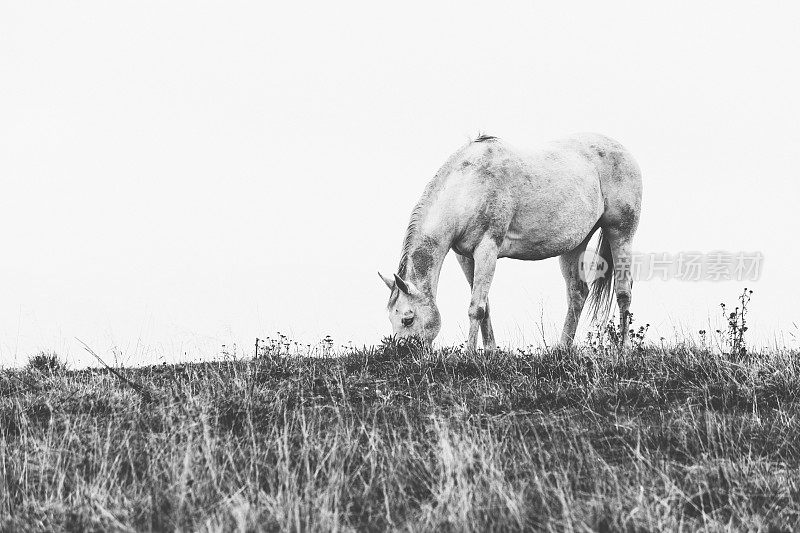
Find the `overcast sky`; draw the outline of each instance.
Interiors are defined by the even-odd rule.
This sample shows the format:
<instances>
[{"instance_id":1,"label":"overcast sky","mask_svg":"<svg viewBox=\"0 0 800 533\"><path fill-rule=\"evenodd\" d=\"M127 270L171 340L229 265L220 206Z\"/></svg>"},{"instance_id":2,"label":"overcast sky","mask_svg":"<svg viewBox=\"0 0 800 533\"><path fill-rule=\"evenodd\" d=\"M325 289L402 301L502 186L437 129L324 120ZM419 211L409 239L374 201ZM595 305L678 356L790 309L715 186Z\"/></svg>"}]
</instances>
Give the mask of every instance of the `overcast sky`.
<instances>
[{"instance_id":1,"label":"overcast sky","mask_svg":"<svg viewBox=\"0 0 800 533\"><path fill-rule=\"evenodd\" d=\"M77 365L90 361L74 338L130 364L211 357L236 341L247 355L254 339L281 331L306 344L330 333L338 343L374 344L391 330L384 311L388 292L375 272L395 269L408 216L428 180L451 154L480 130L524 148L576 131L598 131L619 140L636 156L643 172L644 201L634 248L643 252L759 251L764 258L759 282L641 281L634 286L633 310L638 321L652 323L652 340L717 325L720 301L732 303L745 285L754 288L751 332L760 342L797 345L800 293L797 282L800 119L798 62L800 13L791 3L493 2L348 3L336 2L84 2L1 2L0 17L0 365L18 364L38 350L55 350ZM567 303L557 260L536 262L500 261L490 296L499 345L522 346L557 340ZM461 343L467 330L468 288L454 258L447 257L439 290L443 343Z\"/></svg>"}]
</instances>

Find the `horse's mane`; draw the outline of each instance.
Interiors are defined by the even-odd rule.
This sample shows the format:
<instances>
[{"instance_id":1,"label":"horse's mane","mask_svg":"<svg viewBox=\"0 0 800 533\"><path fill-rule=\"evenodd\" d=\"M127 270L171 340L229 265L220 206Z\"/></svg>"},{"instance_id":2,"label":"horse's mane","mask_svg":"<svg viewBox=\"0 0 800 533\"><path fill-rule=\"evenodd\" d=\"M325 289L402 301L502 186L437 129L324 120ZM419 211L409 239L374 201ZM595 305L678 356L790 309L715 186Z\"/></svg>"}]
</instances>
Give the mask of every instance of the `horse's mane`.
<instances>
[{"instance_id":1,"label":"horse's mane","mask_svg":"<svg viewBox=\"0 0 800 533\"><path fill-rule=\"evenodd\" d=\"M397 271L400 278L405 278L407 275L408 260L414 240L418 231L418 228L425 211L430 204L430 200L433 192L438 186L438 173L437 176L427 185L422 197L412 211L403 244L401 257Z\"/></svg>"},{"instance_id":2,"label":"horse's mane","mask_svg":"<svg viewBox=\"0 0 800 533\"><path fill-rule=\"evenodd\" d=\"M473 141L477 143L491 141L499 139L495 136L479 133L478 137Z\"/></svg>"},{"instance_id":3,"label":"horse's mane","mask_svg":"<svg viewBox=\"0 0 800 533\"><path fill-rule=\"evenodd\" d=\"M443 180L450 172L454 165L456 160L461 156L464 149L474 142L475 143L497 140L497 137L479 133L478 137L457 151L444 163L435 176L428 184L425 189L421 198L412 211L409 223L406 232L403 244L401 257L397 271L398 275L404 278L408 275L409 259L419 228L420 224Z\"/></svg>"}]
</instances>

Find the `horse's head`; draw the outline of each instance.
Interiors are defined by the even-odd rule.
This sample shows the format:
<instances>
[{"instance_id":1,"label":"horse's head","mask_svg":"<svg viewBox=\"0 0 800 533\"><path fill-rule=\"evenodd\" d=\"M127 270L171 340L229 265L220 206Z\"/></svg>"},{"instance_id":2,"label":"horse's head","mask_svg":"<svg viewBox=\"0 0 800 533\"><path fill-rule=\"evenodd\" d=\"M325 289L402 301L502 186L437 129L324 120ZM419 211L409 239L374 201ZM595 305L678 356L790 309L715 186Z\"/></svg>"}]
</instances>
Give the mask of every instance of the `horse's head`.
<instances>
[{"instance_id":1,"label":"horse's head","mask_svg":"<svg viewBox=\"0 0 800 533\"><path fill-rule=\"evenodd\" d=\"M411 281L404 280L396 274L391 278L378 273L391 292L387 310L394 334L399 337L406 337L417 336L430 344L438 334L441 326L440 315L432 295L419 290Z\"/></svg>"}]
</instances>

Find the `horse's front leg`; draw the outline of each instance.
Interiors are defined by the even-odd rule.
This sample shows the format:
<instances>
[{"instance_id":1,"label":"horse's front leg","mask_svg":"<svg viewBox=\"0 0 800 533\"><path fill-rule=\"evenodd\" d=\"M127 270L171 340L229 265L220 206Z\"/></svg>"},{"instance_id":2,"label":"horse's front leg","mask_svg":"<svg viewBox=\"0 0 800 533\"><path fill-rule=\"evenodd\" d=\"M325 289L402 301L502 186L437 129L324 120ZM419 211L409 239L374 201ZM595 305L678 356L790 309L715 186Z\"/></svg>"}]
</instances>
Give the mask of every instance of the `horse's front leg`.
<instances>
[{"instance_id":1,"label":"horse's front leg","mask_svg":"<svg viewBox=\"0 0 800 533\"><path fill-rule=\"evenodd\" d=\"M476 248L473 253L474 267L471 302L468 313L470 322L470 326L467 347L468 351L475 351L477 343L477 337L481 325L488 316L488 294L494 273L497 259L498 249L497 244L491 238L485 238ZM487 346L486 349L493 349L493 346Z\"/></svg>"},{"instance_id":2,"label":"horse's front leg","mask_svg":"<svg viewBox=\"0 0 800 533\"><path fill-rule=\"evenodd\" d=\"M487 298L486 305L486 315L480 326L480 330L482 335L484 349L490 351L495 351L496 345L491 320L490 306ZM470 257L455 254L459 264L461 267L469 284L470 290L472 289L474 276L474 260Z\"/></svg>"}]
</instances>

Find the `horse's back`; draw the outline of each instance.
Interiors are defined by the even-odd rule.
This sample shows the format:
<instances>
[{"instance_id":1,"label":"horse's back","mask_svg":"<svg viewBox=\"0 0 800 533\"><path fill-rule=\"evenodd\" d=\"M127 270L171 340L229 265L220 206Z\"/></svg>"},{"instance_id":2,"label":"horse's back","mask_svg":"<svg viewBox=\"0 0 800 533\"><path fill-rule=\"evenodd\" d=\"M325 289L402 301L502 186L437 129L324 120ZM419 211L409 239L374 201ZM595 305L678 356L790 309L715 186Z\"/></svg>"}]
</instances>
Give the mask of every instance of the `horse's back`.
<instances>
[{"instance_id":1,"label":"horse's back","mask_svg":"<svg viewBox=\"0 0 800 533\"><path fill-rule=\"evenodd\" d=\"M632 180L640 183L641 179L638 165L632 155L622 144L607 136L595 133L577 133L549 143L562 150L575 152L593 164L598 170L601 180Z\"/></svg>"}]
</instances>

